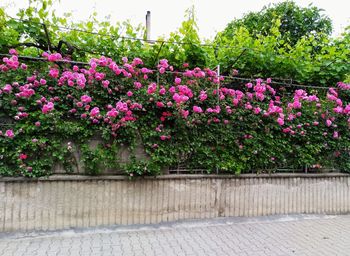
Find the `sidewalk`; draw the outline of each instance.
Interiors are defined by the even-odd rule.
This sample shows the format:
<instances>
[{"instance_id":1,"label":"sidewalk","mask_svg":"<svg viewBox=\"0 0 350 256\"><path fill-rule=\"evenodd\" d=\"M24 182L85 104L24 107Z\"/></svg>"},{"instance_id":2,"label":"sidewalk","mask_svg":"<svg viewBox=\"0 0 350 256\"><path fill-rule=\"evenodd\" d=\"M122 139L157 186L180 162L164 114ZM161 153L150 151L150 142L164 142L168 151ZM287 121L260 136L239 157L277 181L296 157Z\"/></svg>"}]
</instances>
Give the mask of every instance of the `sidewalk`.
<instances>
[{"instance_id":1,"label":"sidewalk","mask_svg":"<svg viewBox=\"0 0 350 256\"><path fill-rule=\"evenodd\" d=\"M270 256L275 255L308 255L312 256L319 255L350 255L350 215L331 216L309 215L295 215L291 216L260 217L256 218L228 218L203 221L193 221L179 222L161 225L134 226L128 227L113 227L106 229L72 230L59 232L24 234L0 234L0 256L47 256L51 255L74 256L78 255L82 256L135 255L142 255L146 256L157 255L165 256L178 255L258 255Z\"/></svg>"}]
</instances>

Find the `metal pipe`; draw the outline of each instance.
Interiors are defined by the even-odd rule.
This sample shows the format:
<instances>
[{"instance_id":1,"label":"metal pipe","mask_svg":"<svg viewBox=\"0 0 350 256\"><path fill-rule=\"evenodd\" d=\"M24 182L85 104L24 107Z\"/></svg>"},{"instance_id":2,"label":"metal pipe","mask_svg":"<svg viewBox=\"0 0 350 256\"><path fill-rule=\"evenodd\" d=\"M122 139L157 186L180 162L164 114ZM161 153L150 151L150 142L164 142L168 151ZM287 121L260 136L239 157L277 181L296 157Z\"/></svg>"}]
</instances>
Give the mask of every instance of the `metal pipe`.
<instances>
[{"instance_id":1,"label":"metal pipe","mask_svg":"<svg viewBox=\"0 0 350 256\"><path fill-rule=\"evenodd\" d=\"M151 39L151 12L149 11L147 11L146 18L146 37L147 41L150 41Z\"/></svg>"}]
</instances>

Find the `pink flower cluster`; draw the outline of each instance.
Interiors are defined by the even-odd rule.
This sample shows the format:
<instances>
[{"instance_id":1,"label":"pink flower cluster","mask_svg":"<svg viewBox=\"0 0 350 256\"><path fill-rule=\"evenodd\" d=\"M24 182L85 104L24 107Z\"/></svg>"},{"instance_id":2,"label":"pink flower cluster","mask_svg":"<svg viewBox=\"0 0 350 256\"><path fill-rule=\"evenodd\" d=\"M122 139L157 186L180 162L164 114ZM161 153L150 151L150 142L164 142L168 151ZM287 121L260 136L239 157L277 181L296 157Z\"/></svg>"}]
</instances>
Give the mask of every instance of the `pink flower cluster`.
<instances>
[{"instance_id":1,"label":"pink flower cluster","mask_svg":"<svg viewBox=\"0 0 350 256\"><path fill-rule=\"evenodd\" d=\"M60 53L56 53L50 54L46 52L45 52L41 55L44 57L48 59L48 61L53 62L60 60L62 60L62 55Z\"/></svg>"},{"instance_id":2,"label":"pink flower cluster","mask_svg":"<svg viewBox=\"0 0 350 256\"><path fill-rule=\"evenodd\" d=\"M350 86L340 82L337 88L330 88L325 99L321 99L315 94L308 94L306 90L299 89L295 91L292 97L280 98L277 89L270 85L271 79L264 80L258 79L253 83L247 83L243 90L224 87L224 77L218 77L214 70L197 68L173 75L173 67L169 65L168 60L160 60L157 67L160 74L164 76L173 76L169 84L158 84L152 81L147 77L154 72L143 66L143 61L137 57L130 62L125 56L120 64L107 57L93 58L85 69L75 66L71 69L61 70L53 63L45 77L38 78L38 74L28 77L26 83L19 83L5 84L0 90L1 97L12 97L11 105L15 106L20 105L14 119L20 120L31 115L31 111L24 111L24 105L33 100L40 107L36 109L46 114L68 108L67 116L82 119L96 125L105 125L111 127L111 135L116 136L119 129L127 126L127 122L135 122L141 116L153 111L162 125L162 133L159 138L163 141L169 140L173 137L166 132L165 123L174 118L180 118L188 125L204 125L221 123L227 125L231 125L233 119L242 121L247 118L271 121L281 132L291 135L307 135L307 127L315 126L333 130L326 132L336 139L340 138L341 134L337 128L337 120L342 117L347 117L350 125L350 104L346 103L339 95L339 90L350 90ZM4 64L0 66L2 71L6 71L19 68L20 64L16 53L12 51L12 57L3 59ZM43 56L52 62L63 59L61 55L44 53ZM13 139L14 133L6 131L5 136ZM307 110L313 109L312 116ZM309 120L305 122L305 114Z\"/></svg>"},{"instance_id":3,"label":"pink flower cluster","mask_svg":"<svg viewBox=\"0 0 350 256\"><path fill-rule=\"evenodd\" d=\"M5 57L1 60L5 63L0 65L0 70L5 72L9 70L15 70L19 68L20 64L20 63L18 59L17 55L12 55L14 56L10 57L11 58ZM24 69L25 69L23 65L22 67Z\"/></svg>"},{"instance_id":4,"label":"pink flower cluster","mask_svg":"<svg viewBox=\"0 0 350 256\"><path fill-rule=\"evenodd\" d=\"M48 114L47 113L52 111L54 108L54 104L52 102L48 102L48 103L43 105L42 109L42 113L44 114Z\"/></svg>"}]
</instances>

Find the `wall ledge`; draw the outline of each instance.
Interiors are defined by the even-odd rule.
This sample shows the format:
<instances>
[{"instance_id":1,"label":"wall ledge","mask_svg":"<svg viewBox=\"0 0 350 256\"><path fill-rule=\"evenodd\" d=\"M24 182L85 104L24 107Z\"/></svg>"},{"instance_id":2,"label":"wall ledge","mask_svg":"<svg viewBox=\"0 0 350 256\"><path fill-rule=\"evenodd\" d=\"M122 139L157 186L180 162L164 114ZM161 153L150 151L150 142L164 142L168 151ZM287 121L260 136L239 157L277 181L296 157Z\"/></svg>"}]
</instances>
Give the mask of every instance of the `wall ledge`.
<instances>
[{"instance_id":1,"label":"wall ledge","mask_svg":"<svg viewBox=\"0 0 350 256\"><path fill-rule=\"evenodd\" d=\"M143 180L164 180L187 179L243 179L260 178L264 179L285 178L322 178L345 177L350 177L350 174L344 173L334 172L329 173L285 173L263 174L243 174L239 175L217 174L181 174L152 176L136 177L131 178L131 177L124 175L101 175L97 176L79 175L54 175L46 177L35 178L17 177L0 177L0 182L26 182L49 181L85 181L114 180L128 180L132 181Z\"/></svg>"}]
</instances>

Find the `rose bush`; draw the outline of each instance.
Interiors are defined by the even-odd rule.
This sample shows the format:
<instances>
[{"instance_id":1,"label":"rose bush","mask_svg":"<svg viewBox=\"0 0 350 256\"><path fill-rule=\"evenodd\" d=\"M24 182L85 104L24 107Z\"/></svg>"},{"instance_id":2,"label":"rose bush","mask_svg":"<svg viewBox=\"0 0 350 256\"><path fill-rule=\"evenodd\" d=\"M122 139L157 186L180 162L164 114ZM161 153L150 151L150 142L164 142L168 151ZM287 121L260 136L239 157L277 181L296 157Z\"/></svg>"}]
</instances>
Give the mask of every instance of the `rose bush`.
<instances>
[{"instance_id":1,"label":"rose bush","mask_svg":"<svg viewBox=\"0 0 350 256\"><path fill-rule=\"evenodd\" d=\"M47 61L39 66L20 62L16 50L11 50L12 57L4 58L0 68L0 101L1 117L8 122L0 127L0 175L20 175L34 177L50 174L55 164L60 163L69 173L77 164L73 153L80 149L86 173L96 174L104 167L121 169L131 175L159 174L161 169L181 164L188 168L225 171L237 173L252 171L272 170L283 167L295 168L312 167L336 168L346 172L350 169L349 154L349 132L350 114L349 95L350 85L340 83L327 91L297 89L293 92L284 88L271 87L271 79L258 79L254 82L234 88L225 86L227 78L217 76L215 71L205 68L187 69L183 72L176 72L167 60L160 60L156 70L145 67L140 57L129 61L125 56L119 64L109 58L103 57L91 59L88 66L77 66L70 63L55 63L63 57L58 54L43 54ZM122 164L116 156L122 145L127 146L131 152L130 161ZM148 161L135 158L135 148L140 141L149 157ZM89 146L89 141L97 134L101 135L103 143L93 150Z\"/></svg>"}]
</instances>

